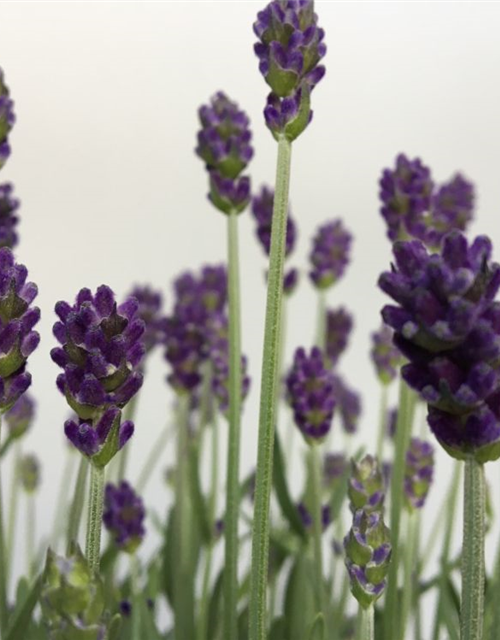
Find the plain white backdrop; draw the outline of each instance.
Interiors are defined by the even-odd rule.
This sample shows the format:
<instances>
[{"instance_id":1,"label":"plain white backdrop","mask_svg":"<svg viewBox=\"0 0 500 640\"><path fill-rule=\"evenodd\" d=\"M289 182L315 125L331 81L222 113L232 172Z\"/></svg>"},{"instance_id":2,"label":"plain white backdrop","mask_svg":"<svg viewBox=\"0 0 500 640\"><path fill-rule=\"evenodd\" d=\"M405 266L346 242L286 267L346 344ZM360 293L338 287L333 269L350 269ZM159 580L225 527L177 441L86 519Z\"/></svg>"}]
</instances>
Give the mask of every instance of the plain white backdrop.
<instances>
[{"instance_id":1,"label":"plain white backdrop","mask_svg":"<svg viewBox=\"0 0 500 640\"><path fill-rule=\"evenodd\" d=\"M263 123L262 111L267 91L254 57L252 23L262 2L187 2L167 3L0 3L0 62L15 101L18 120L11 137L13 153L0 178L14 182L22 204L18 254L40 289L42 343L29 362L40 411L26 446L41 457L43 481L38 511L38 531L50 529L65 446L61 428L69 410L54 386L58 370L49 357L55 301L73 298L79 288L107 283L121 296L135 283L149 283L164 290L167 308L171 306L170 282L180 270L225 260L225 219L206 201L207 177L194 151L198 106L222 88L249 113L254 133L255 157L249 167L254 187L274 181L276 145ZM373 446L378 420L378 388L368 355L370 332L377 327L384 297L376 288L377 275L390 264L390 247L379 211L377 180L383 167L391 165L398 151L423 158L440 182L459 169L477 184L477 217L470 233L489 233L500 251L500 132L498 116L500 112L500 3L444 2L316 2L328 47L326 76L313 94L314 122L293 147L291 205L299 229L299 245L292 261L304 271L300 287L290 304L287 363L296 345L310 345L315 325L315 294L307 279L307 255L313 230L326 219L341 216L354 235L353 262L343 282L330 293L329 303L346 305L355 315L357 327L341 369L364 393L364 411L358 442ZM256 457L258 398L265 293L263 278L265 263L249 214L244 213L240 225L244 351L249 355L253 386L243 417L242 474L254 466ZM168 417L172 396L164 381L167 366L158 353L151 363L140 405L131 452L131 475L138 471L153 439ZM438 449L436 479L425 519L425 527L439 511L452 464ZM147 502L163 513L166 504L160 469L147 494ZM494 508L498 508L498 470L493 462L488 468ZM23 546L18 546L17 559L21 569ZM497 536L489 537L488 559ZM174 457L167 451L162 470ZM337 430L334 447L343 443Z\"/></svg>"}]
</instances>

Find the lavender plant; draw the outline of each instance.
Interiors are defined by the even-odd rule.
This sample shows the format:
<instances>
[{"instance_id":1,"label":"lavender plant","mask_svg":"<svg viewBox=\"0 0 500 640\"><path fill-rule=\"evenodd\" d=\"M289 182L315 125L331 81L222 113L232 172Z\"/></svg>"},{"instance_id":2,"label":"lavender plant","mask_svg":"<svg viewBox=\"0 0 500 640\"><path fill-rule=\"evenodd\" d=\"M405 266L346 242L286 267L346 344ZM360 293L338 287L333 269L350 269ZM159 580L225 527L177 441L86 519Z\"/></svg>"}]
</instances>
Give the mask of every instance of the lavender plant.
<instances>
[{"instance_id":1,"label":"lavender plant","mask_svg":"<svg viewBox=\"0 0 500 640\"><path fill-rule=\"evenodd\" d=\"M317 299L317 327L309 348L299 346L286 373L285 300L300 285L298 266L284 266L297 246L297 219L290 216L291 144L310 126L312 91L324 75L325 43L312 0L274 0L258 13L254 28L259 69L269 88L263 122L278 144L276 183L252 194L248 167L254 153L249 116L221 90L198 111L200 124L195 152L207 169L209 202L227 219L227 261L181 272L174 280L167 312L159 284L134 285L120 304L110 286L79 290L74 303L57 302L53 334L58 343L49 354L60 370L56 383L71 412L65 424L67 466L51 540L39 539L35 520L44 462L24 448L36 416L27 361L39 344L37 289L13 254L18 244L19 203L9 182L0 184L0 414L4 417L0 443L0 459L12 461L8 518L0 481L0 636L8 640L367 640L423 639L421 601L431 591L436 604L432 640L439 640L443 627L450 638L495 640L500 620L494 605L500 584L500 565L487 573L484 560L486 497L483 465L500 458L500 307L496 299L500 283L500 266L492 261L492 241L482 236L470 242L464 234L475 213L475 187L460 172L439 185L423 161L399 154L393 168L384 170L380 182L381 213L393 248L394 265L378 279L380 288L395 301L382 309L383 324L371 337L371 358L381 390L376 456L366 452L369 439L360 428L362 398L343 372L356 321L341 299L329 306L352 258L353 237L342 218L330 218L315 231L309 255L309 281ZM238 218L250 204L258 241L268 259L267 290L256 467L242 480L240 470L242 410L251 388L247 357L242 353ZM456 592L457 563L450 550L460 470L456 470L425 553L421 525L439 456L426 436L413 434L413 422L425 406L429 429L446 453L465 466L461 593ZM145 360L161 347L166 370L167 427L159 431L136 479L125 455L133 446L134 421L147 430L137 400L145 377L154 375ZM10 154L10 135L14 122L13 103L0 70L0 169ZM144 489L171 438L174 461L155 490L163 498L163 512L154 512ZM23 499L27 507L26 576L13 575L18 506ZM220 435L227 433L225 500L219 501L221 480ZM427 560L442 528L443 541L438 572L430 572ZM295 428L303 435L304 469L298 470L292 446ZM85 554L78 547L88 492ZM400 384L398 406L388 411L395 380ZM156 537L160 540L152 555L142 541ZM377 431L377 416L366 416L370 431ZM363 439L357 452L351 442L354 432Z\"/></svg>"}]
</instances>

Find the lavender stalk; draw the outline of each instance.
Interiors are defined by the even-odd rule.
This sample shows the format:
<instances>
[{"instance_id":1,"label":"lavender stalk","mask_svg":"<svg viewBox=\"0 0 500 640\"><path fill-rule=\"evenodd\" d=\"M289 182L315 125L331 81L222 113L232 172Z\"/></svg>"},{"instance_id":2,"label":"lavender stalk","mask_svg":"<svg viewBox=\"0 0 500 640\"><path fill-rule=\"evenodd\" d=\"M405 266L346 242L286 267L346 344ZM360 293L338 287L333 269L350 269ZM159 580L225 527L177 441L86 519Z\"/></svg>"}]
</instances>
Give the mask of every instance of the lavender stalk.
<instances>
[{"instance_id":1,"label":"lavender stalk","mask_svg":"<svg viewBox=\"0 0 500 640\"><path fill-rule=\"evenodd\" d=\"M6 627L8 618L7 599L7 583L8 567L6 557L6 550L4 532L4 523L2 489L1 476L0 477L0 633L4 634ZM1 442L2 424L2 419L0 415L0 440Z\"/></svg>"},{"instance_id":2,"label":"lavender stalk","mask_svg":"<svg viewBox=\"0 0 500 640\"><path fill-rule=\"evenodd\" d=\"M82 457L79 467L75 485L75 489L69 513L66 544L67 548L67 553L69 554L73 543L78 542L81 520L85 498L87 478L88 474L88 462L86 458Z\"/></svg>"},{"instance_id":3,"label":"lavender stalk","mask_svg":"<svg viewBox=\"0 0 500 640\"><path fill-rule=\"evenodd\" d=\"M359 640L374 640L375 636L374 611L374 607L375 606L371 605L367 608L360 607L359 612Z\"/></svg>"},{"instance_id":4,"label":"lavender stalk","mask_svg":"<svg viewBox=\"0 0 500 640\"><path fill-rule=\"evenodd\" d=\"M90 568L93 572L98 573L100 560L100 551L104 493L105 473L105 469L94 464L91 464L90 493L88 515L86 547L86 555Z\"/></svg>"}]
</instances>

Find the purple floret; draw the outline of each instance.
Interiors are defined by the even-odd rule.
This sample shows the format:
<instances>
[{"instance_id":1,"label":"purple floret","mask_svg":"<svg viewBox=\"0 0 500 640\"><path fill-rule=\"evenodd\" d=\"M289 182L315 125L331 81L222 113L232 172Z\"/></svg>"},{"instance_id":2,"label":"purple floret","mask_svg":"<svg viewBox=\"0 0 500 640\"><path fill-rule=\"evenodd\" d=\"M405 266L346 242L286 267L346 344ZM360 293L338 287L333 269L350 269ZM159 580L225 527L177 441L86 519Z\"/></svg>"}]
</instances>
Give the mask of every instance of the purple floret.
<instances>
[{"instance_id":1,"label":"purple floret","mask_svg":"<svg viewBox=\"0 0 500 640\"><path fill-rule=\"evenodd\" d=\"M251 210L257 224L256 234L266 254L269 255L271 243L271 233L274 199L274 191L267 186L263 186L258 194L253 196ZM285 255L288 257L292 252L295 246L296 238L296 224L289 212L287 219L286 242Z\"/></svg>"},{"instance_id":2,"label":"purple floret","mask_svg":"<svg viewBox=\"0 0 500 640\"><path fill-rule=\"evenodd\" d=\"M145 512L143 501L126 481L122 481L119 485L107 484L105 489L103 523L112 536L115 543L119 548L130 553L134 552L140 544L145 534L144 522Z\"/></svg>"},{"instance_id":3,"label":"purple floret","mask_svg":"<svg viewBox=\"0 0 500 640\"><path fill-rule=\"evenodd\" d=\"M414 509L423 508L433 479L434 469L434 448L430 443L416 438L412 438L406 456L406 464L404 482L405 497L410 508Z\"/></svg>"},{"instance_id":4,"label":"purple floret","mask_svg":"<svg viewBox=\"0 0 500 640\"><path fill-rule=\"evenodd\" d=\"M300 348L296 351L292 368L287 378L288 401L293 410L295 423L307 440L321 440L327 435L330 429L336 403L334 391L334 377L332 371L325 365L323 353L315 346L308 355L304 349Z\"/></svg>"},{"instance_id":5,"label":"purple floret","mask_svg":"<svg viewBox=\"0 0 500 640\"><path fill-rule=\"evenodd\" d=\"M18 243L18 235L16 230L19 220L17 213L20 204L18 199L13 196L13 184L6 183L0 185L0 247L4 247L14 248Z\"/></svg>"},{"instance_id":6,"label":"purple floret","mask_svg":"<svg viewBox=\"0 0 500 640\"><path fill-rule=\"evenodd\" d=\"M350 250L352 242L352 235L345 229L341 220L335 220L322 225L318 230L313 240L312 249L309 257L311 265L310 277L315 286L319 289L324 289L328 288L334 284L342 277L350 259Z\"/></svg>"},{"instance_id":7,"label":"purple floret","mask_svg":"<svg viewBox=\"0 0 500 640\"><path fill-rule=\"evenodd\" d=\"M137 286L133 288L128 297L136 298L139 304L137 314L138 317L143 320L145 327L143 338L146 352L150 351L162 342L164 331L164 323L165 319L162 313L163 300L161 292L153 289L146 284L145 286Z\"/></svg>"},{"instance_id":8,"label":"purple floret","mask_svg":"<svg viewBox=\"0 0 500 640\"><path fill-rule=\"evenodd\" d=\"M325 350L328 357L331 362L332 366L335 366L348 345L349 337L353 327L353 317L345 308L341 307L335 309L328 309L326 313L326 341Z\"/></svg>"},{"instance_id":9,"label":"purple floret","mask_svg":"<svg viewBox=\"0 0 500 640\"><path fill-rule=\"evenodd\" d=\"M393 342L394 332L387 326L383 324L380 329L371 335L372 341L371 357L375 367L378 376L382 384L388 384L396 378L401 364L402 359L401 354Z\"/></svg>"}]
</instances>

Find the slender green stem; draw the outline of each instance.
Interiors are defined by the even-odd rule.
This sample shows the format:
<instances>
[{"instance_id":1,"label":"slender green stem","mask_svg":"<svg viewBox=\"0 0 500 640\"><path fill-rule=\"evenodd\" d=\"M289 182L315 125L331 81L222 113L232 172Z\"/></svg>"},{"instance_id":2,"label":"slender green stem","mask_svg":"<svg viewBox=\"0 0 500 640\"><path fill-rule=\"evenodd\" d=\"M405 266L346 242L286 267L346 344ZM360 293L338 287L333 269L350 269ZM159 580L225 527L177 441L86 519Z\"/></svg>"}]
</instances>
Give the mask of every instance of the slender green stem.
<instances>
[{"instance_id":1,"label":"slender green stem","mask_svg":"<svg viewBox=\"0 0 500 640\"><path fill-rule=\"evenodd\" d=\"M174 430L169 426L163 429L163 430L155 441L140 473L136 484L137 490L139 493L143 492L151 477L151 476L163 454L166 445L174 434Z\"/></svg>"},{"instance_id":2,"label":"slender green stem","mask_svg":"<svg viewBox=\"0 0 500 640\"><path fill-rule=\"evenodd\" d=\"M461 640L483 640L483 631L485 572L484 545L485 533L485 481L483 465L477 462L472 458L468 458L465 462L464 491L464 515L462 561L461 635Z\"/></svg>"},{"instance_id":3,"label":"slender green stem","mask_svg":"<svg viewBox=\"0 0 500 640\"><path fill-rule=\"evenodd\" d=\"M30 579L34 577L36 560L35 556L36 536L36 502L34 493L31 492L26 495L26 558L27 574L30 578Z\"/></svg>"},{"instance_id":4,"label":"slender green stem","mask_svg":"<svg viewBox=\"0 0 500 640\"><path fill-rule=\"evenodd\" d=\"M1 469L2 465L0 463L0 637L5 634L8 619L7 596L7 570L6 551L4 533L3 508L1 478ZM0 444L1 442L1 434L2 420L0 415Z\"/></svg>"},{"instance_id":5,"label":"slender green stem","mask_svg":"<svg viewBox=\"0 0 500 640\"><path fill-rule=\"evenodd\" d=\"M388 579L388 586L385 607L384 627L385 633L383 637L387 640L399 638L400 618L400 609L398 601L399 538L400 534L400 521L403 502L405 459L406 453L409 445L412 427L414 404L411 391L402 378L400 384L400 393L395 441L395 456L391 480L391 503L390 512L392 555Z\"/></svg>"},{"instance_id":6,"label":"slender green stem","mask_svg":"<svg viewBox=\"0 0 500 640\"><path fill-rule=\"evenodd\" d=\"M316 345L322 350L324 350L326 345L326 294L325 290L320 290L318 293L317 316L316 339Z\"/></svg>"},{"instance_id":7,"label":"slender green stem","mask_svg":"<svg viewBox=\"0 0 500 640\"><path fill-rule=\"evenodd\" d=\"M117 480L120 481L124 479L126 474L126 470L128 461L129 451L130 447L123 447L121 451L118 454L118 461ZM133 420L136 411L139 394L140 393L136 393L131 399L124 409L124 413L123 418L124 421Z\"/></svg>"},{"instance_id":8,"label":"slender green stem","mask_svg":"<svg viewBox=\"0 0 500 640\"><path fill-rule=\"evenodd\" d=\"M359 612L359 634L358 636L359 640L374 640L375 636L374 612L374 608L372 605L367 608L360 607Z\"/></svg>"},{"instance_id":9,"label":"slender green stem","mask_svg":"<svg viewBox=\"0 0 500 640\"><path fill-rule=\"evenodd\" d=\"M382 383L381 388L380 408L379 421L379 430L377 444L377 459L381 465L383 461L384 449L384 444L387 436L388 400L388 386Z\"/></svg>"},{"instance_id":10,"label":"slender green stem","mask_svg":"<svg viewBox=\"0 0 500 640\"><path fill-rule=\"evenodd\" d=\"M66 541L67 551L69 553L72 543L78 542L79 533L85 497L89 462L86 458L82 455L78 471L73 499L70 509L68 522L67 537Z\"/></svg>"},{"instance_id":11,"label":"slender green stem","mask_svg":"<svg viewBox=\"0 0 500 640\"><path fill-rule=\"evenodd\" d=\"M321 463L319 453L319 445L312 443L311 450L311 469L313 512L313 535L315 576L316 590L316 603L317 613L322 613L326 624L327 619L326 593L323 572L322 535L323 534L322 519L321 478ZM327 631L324 636L328 637Z\"/></svg>"},{"instance_id":12,"label":"slender green stem","mask_svg":"<svg viewBox=\"0 0 500 640\"><path fill-rule=\"evenodd\" d=\"M279 360L283 288L283 268L284 262L291 160L291 142L282 136L279 141L272 228L264 343L261 382L259 429L252 553L249 636L250 640L265 640L267 636L267 601L266 594L268 575L269 533L269 514L272 477L274 435L279 379Z\"/></svg>"},{"instance_id":13,"label":"slender green stem","mask_svg":"<svg viewBox=\"0 0 500 640\"><path fill-rule=\"evenodd\" d=\"M139 580L140 572L140 566L139 559L136 553L130 554L130 569L131 579L132 601L133 606L132 611L132 624L130 640L142 640L141 635L141 613L139 604L140 590Z\"/></svg>"},{"instance_id":14,"label":"slender green stem","mask_svg":"<svg viewBox=\"0 0 500 640\"><path fill-rule=\"evenodd\" d=\"M14 455L11 478L11 485L9 503L8 521L6 543L6 556L8 564L7 586L9 583L9 578L12 573L12 567L15 549L15 529L17 521L17 516L18 510L20 482L19 481L19 467L21 455L21 447L18 440L14 446Z\"/></svg>"},{"instance_id":15,"label":"slender green stem","mask_svg":"<svg viewBox=\"0 0 500 640\"><path fill-rule=\"evenodd\" d=\"M228 638L237 638L238 570L239 473L240 465L240 440L241 396L241 327L238 240L238 214L232 211L228 216L228 287L229 309L229 379L228 383L229 397L229 437L227 457L227 467L225 533L224 599L224 636Z\"/></svg>"},{"instance_id":16,"label":"slender green stem","mask_svg":"<svg viewBox=\"0 0 500 640\"><path fill-rule=\"evenodd\" d=\"M178 399L178 432L176 476L175 482L176 494L174 529L174 543L176 562L174 600L175 638L195 638L194 617L194 585L192 572L191 549L191 509L189 479L189 458L188 454L189 440L188 426L189 418L190 395L186 393L180 395Z\"/></svg>"},{"instance_id":17,"label":"slender green stem","mask_svg":"<svg viewBox=\"0 0 500 640\"><path fill-rule=\"evenodd\" d=\"M417 560L416 552L418 541L418 534L419 512L408 512L406 544L404 555L404 579L403 596L401 612L401 623L400 638L403 640L406 638L406 628L408 620L412 607L414 595L414 585L416 584Z\"/></svg>"},{"instance_id":18,"label":"slender green stem","mask_svg":"<svg viewBox=\"0 0 500 640\"><path fill-rule=\"evenodd\" d=\"M101 536L104 494L105 469L101 467L91 464L90 494L89 503L87 529L86 550L86 554L90 569L97 574L99 570L100 558Z\"/></svg>"}]
</instances>

